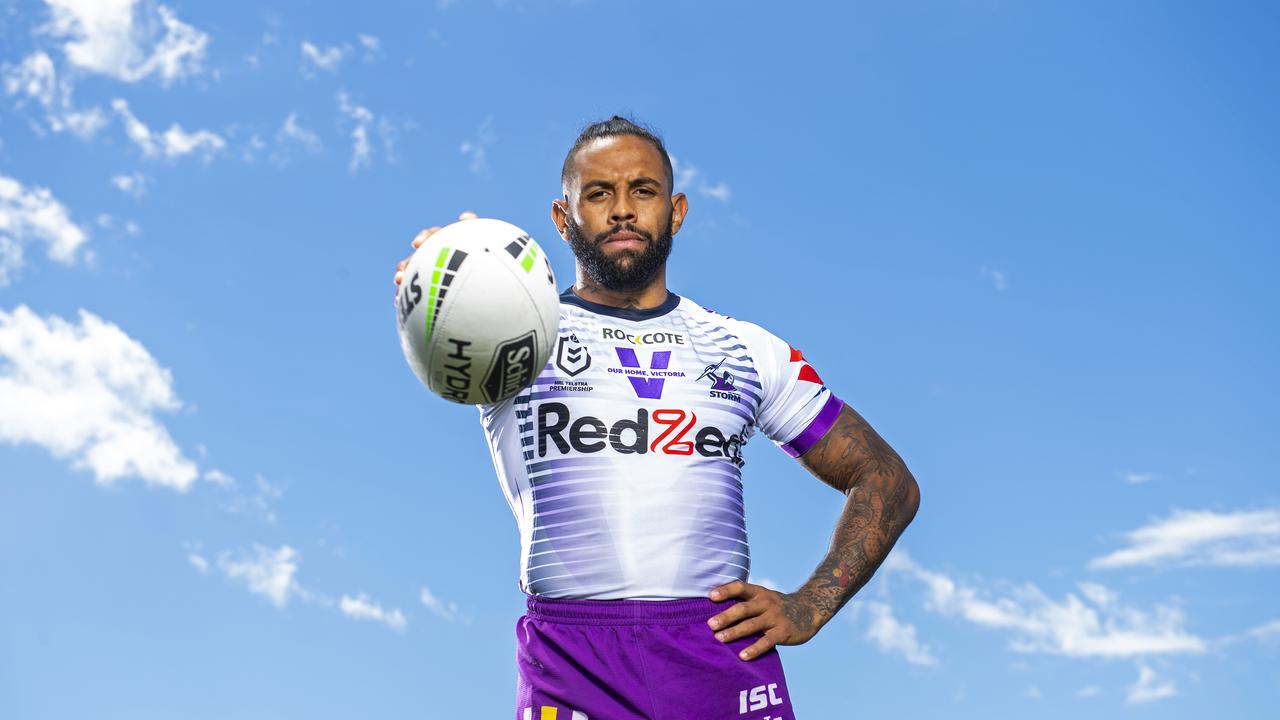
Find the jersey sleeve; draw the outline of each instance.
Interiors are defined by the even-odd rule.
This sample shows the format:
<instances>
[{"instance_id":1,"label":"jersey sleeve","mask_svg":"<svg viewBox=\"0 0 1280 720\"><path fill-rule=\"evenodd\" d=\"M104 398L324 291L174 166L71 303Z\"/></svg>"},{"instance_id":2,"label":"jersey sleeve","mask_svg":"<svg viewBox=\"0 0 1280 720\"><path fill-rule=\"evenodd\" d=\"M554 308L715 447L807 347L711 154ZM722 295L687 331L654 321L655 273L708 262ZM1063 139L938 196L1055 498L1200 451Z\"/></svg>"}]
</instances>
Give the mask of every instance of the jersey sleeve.
<instances>
[{"instance_id":1,"label":"jersey sleeve","mask_svg":"<svg viewBox=\"0 0 1280 720\"><path fill-rule=\"evenodd\" d=\"M844 404L827 388L814 368L804 358L801 352L767 331L755 326L756 347L753 354L762 383L762 400L757 416L757 425L765 434L792 457L799 457L812 447L834 424Z\"/></svg>"}]
</instances>

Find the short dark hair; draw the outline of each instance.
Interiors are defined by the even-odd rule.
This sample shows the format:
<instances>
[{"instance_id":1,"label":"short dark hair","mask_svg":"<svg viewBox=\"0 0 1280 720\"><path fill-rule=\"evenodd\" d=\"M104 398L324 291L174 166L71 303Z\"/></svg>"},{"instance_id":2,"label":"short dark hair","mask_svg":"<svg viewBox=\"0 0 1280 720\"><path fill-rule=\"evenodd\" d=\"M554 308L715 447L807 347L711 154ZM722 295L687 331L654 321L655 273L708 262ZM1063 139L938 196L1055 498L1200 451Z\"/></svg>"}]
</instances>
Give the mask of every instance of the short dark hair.
<instances>
[{"instance_id":1,"label":"short dark hair","mask_svg":"<svg viewBox=\"0 0 1280 720\"><path fill-rule=\"evenodd\" d=\"M626 117L615 115L608 119L589 124L583 129L566 155L562 167L562 186L564 185L571 170L575 156L585 145L599 139L628 135L638 137L650 143L658 150L662 160L670 192L674 193L674 178L672 162L661 137L651 128Z\"/></svg>"}]
</instances>

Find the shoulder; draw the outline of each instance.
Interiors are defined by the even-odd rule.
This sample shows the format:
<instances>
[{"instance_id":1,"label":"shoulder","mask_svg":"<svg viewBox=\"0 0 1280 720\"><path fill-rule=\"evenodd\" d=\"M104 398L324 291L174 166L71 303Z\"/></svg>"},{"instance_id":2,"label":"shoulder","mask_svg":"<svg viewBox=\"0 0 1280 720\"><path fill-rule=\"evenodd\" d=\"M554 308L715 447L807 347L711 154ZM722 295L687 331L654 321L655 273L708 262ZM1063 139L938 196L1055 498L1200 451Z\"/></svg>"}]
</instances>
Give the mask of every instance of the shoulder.
<instances>
[{"instance_id":1,"label":"shoulder","mask_svg":"<svg viewBox=\"0 0 1280 720\"><path fill-rule=\"evenodd\" d=\"M720 328L737 337L745 344L754 349L759 348L760 350L771 349L778 344L786 345L782 340L760 325L746 320L725 314L684 297L678 308L692 322Z\"/></svg>"}]
</instances>

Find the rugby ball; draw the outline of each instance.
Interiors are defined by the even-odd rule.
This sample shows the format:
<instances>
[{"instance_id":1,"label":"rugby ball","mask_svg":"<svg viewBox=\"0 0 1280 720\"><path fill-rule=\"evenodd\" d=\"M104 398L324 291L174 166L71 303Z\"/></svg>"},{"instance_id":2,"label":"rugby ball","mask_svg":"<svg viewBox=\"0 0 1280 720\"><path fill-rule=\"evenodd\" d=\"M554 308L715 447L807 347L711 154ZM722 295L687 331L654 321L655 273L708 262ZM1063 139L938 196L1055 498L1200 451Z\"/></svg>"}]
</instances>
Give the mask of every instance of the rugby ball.
<instances>
[{"instance_id":1,"label":"rugby ball","mask_svg":"<svg viewBox=\"0 0 1280 720\"><path fill-rule=\"evenodd\" d=\"M434 233L416 250L403 273L397 297L397 314L402 350L413 372L433 392L450 401L463 404L489 404L507 399L529 385L547 363L558 334L559 298L551 265L539 245L522 229L504 221L483 218L456 222Z\"/></svg>"}]
</instances>

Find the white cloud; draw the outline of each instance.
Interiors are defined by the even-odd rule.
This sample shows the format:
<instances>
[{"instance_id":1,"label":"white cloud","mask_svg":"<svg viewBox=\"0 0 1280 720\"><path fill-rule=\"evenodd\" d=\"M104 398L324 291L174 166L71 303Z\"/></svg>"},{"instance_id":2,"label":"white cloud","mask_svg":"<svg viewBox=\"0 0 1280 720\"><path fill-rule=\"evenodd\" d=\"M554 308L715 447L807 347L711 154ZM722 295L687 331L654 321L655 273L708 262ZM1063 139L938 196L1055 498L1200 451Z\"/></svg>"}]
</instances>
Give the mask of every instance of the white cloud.
<instances>
[{"instance_id":1,"label":"white cloud","mask_svg":"<svg viewBox=\"0 0 1280 720\"><path fill-rule=\"evenodd\" d=\"M1014 588L1002 597L961 584L944 574L920 567L903 551L895 551L886 563L887 569L915 577L926 585L926 608L946 615L957 616L977 625L1009 632L1014 636L1010 646L1018 652L1041 652L1077 658L1118 658L1168 654L1205 652L1206 642L1183 628L1184 617L1176 608L1158 605L1148 613L1120 604L1115 594L1100 585L1085 583L1081 589L1084 600L1070 592L1061 600L1054 600L1030 583Z\"/></svg>"},{"instance_id":2,"label":"white cloud","mask_svg":"<svg viewBox=\"0 0 1280 720\"><path fill-rule=\"evenodd\" d=\"M462 616L458 607L454 602L445 602L436 597L425 585L420 591L420 600L430 611L451 623L456 622L461 619L465 622L468 620Z\"/></svg>"},{"instance_id":3,"label":"white cloud","mask_svg":"<svg viewBox=\"0 0 1280 720\"><path fill-rule=\"evenodd\" d=\"M1038 700L1042 698L1042 692L1038 686L1030 686L1023 692L1027 697Z\"/></svg>"},{"instance_id":4,"label":"white cloud","mask_svg":"<svg viewBox=\"0 0 1280 720\"><path fill-rule=\"evenodd\" d=\"M1157 673L1145 664L1140 664L1139 669L1139 676L1135 683L1127 687L1126 701L1131 704L1139 704L1172 697L1177 694L1176 686L1171 682L1162 682Z\"/></svg>"},{"instance_id":5,"label":"white cloud","mask_svg":"<svg viewBox=\"0 0 1280 720\"><path fill-rule=\"evenodd\" d=\"M1102 694L1103 690L1100 686L1095 685L1091 685L1082 688L1076 692L1076 696L1083 698L1089 698L1098 696Z\"/></svg>"},{"instance_id":6,"label":"white cloud","mask_svg":"<svg viewBox=\"0 0 1280 720\"><path fill-rule=\"evenodd\" d=\"M220 136L208 130L189 132L176 123L162 133L154 132L134 116L125 100L118 98L112 101L112 106L125 123L126 135L142 150L144 157L156 157L175 158L202 151L204 159L208 161L226 146L226 141Z\"/></svg>"},{"instance_id":7,"label":"white cloud","mask_svg":"<svg viewBox=\"0 0 1280 720\"><path fill-rule=\"evenodd\" d=\"M1246 631L1245 635L1252 638L1261 640L1270 639L1280 636L1280 618L1266 623L1253 627Z\"/></svg>"},{"instance_id":8,"label":"white cloud","mask_svg":"<svg viewBox=\"0 0 1280 720\"><path fill-rule=\"evenodd\" d=\"M204 480L220 487L227 488L232 488L236 487L236 483L235 478L217 468L213 468L206 471L203 476Z\"/></svg>"},{"instance_id":9,"label":"white cloud","mask_svg":"<svg viewBox=\"0 0 1280 720\"><path fill-rule=\"evenodd\" d=\"M199 475L195 464L184 456L155 413L180 409L170 372L159 365L145 347L111 323L81 309L78 324L53 316L44 319L22 305L10 313L0 310L0 441L41 445L57 457L71 459L74 468L90 470L98 483L107 484L124 477L138 477L149 483L185 492Z\"/></svg>"},{"instance_id":10,"label":"white cloud","mask_svg":"<svg viewBox=\"0 0 1280 720\"><path fill-rule=\"evenodd\" d=\"M1268 642L1280 640L1280 619L1275 619L1268 622L1254 626L1240 633L1219 638L1219 645L1224 647L1246 641Z\"/></svg>"},{"instance_id":11,"label":"white cloud","mask_svg":"<svg viewBox=\"0 0 1280 720\"><path fill-rule=\"evenodd\" d=\"M163 5L135 0L45 0L50 9L50 21L39 31L63 41L62 49L71 65L83 70L103 74L131 83L156 74L166 86L176 79L199 73L209 39L208 35L181 21L173 10Z\"/></svg>"},{"instance_id":12,"label":"white cloud","mask_svg":"<svg viewBox=\"0 0 1280 720\"><path fill-rule=\"evenodd\" d=\"M337 46L328 47L322 50L310 42L304 41L301 45L301 53L304 60L310 63L311 67L332 72L336 69L344 57L345 49Z\"/></svg>"},{"instance_id":13,"label":"white cloud","mask_svg":"<svg viewBox=\"0 0 1280 720\"><path fill-rule=\"evenodd\" d=\"M407 625L407 621L400 609L385 610L378 604L374 602L364 593L360 593L357 597L353 598L344 594L340 599L339 606L343 614L354 619L373 620L383 623L394 630L403 631Z\"/></svg>"},{"instance_id":14,"label":"white cloud","mask_svg":"<svg viewBox=\"0 0 1280 720\"><path fill-rule=\"evenodd\" d=\"M283 144L293 142L300 144L310 152L319 152L322 148L321 140L316 133L300 125L297 120L297 113L289 113L276 136L277 144Z\"/></svg>"},{"instance_id":15,"label":"white cloud","mask_svg":"<svg viewBox=\"0 0 1280 720\"><path fill-rule=\"evenodd\" d=\"M983 265L979 269L980 272L991 280L995 289L1002 291L1007 289L1008 285L1007 273L1001 270L993 268L987 265Z\"/></svg>"},{"instance_id":16,"label":"white cloud","mask_svg":"<svg viewBox=\"0 0 1280 720\"><path fill-rule=\"evenodd\" d=\"M470 158L470 169L473 173L480 174L488 170L487 148L498 140L493 129L493 120L491 116L486 118L477 129L475 137L462 143L459 148L461 153Z\"/></svg>"},{"instance_id":17,"label":"white cloud","mask_svg":"<svg viewBox=\"0 0 1280 720\"><path fill-rule=\"evenodd\" d=\"M780 591L778 583L772 579L767 577L752 577L749 581L775 591Z\"/></svg>"},{"instance_id":18,"label":"white cloud","mask_svg":"<svg viewBox=\"0 0 1280 720\"><path fill-rule=\"evenodd\" d=\"M10 284L13 276L25 263L22 246L12 239L4 235L0 235L0 287L4 287Z\"/></svg>"},{"instance_id":19,"label":"white cloud","mask_svg":"<svg viewBox=\"0 0 1280 720\"><path fill-rule=\"evenodd\" d=\"M357 33L358 40L367 52L365 57L366 61L371 60L375 54L380 50L380 41L378 37L361 33Z\"/></svg>"},{"instance_id":20,"label":"white cloud","mask_svg":"<svg viewBox=\"0 0 1280 720\"><path fill-rule=\"evenodd\" d=\"M1147 473L1133 472L1132 471L1121 473L1122 479L1129 484L1143 484L1152 481L1158 477L1155 473Z\"/></svg>"},{"instance_id":21,"label":"white cloud","mask_svg":"<svg viewBox=\"0 0 1280 720\"><path fill-rule=\"evenodd\" d=\"M144 175L138 172L128 174L122 174L114 175L111 179L111 184L121 191L136 198L139 198L146 194L147 179Z\"/></svg>"},{"instance_id":22,"label":"white cloud","mask_svg":"<svg viewBox=\"0 0 1280 720\"><path fill-rule=\"evenodd\" d=\"M910 663L925 666L937 665L937 661L928 648L919 641L915 627L909 623L899 621L894 615L890 606L886 603L871 601L866 604L871 618L866 636L868 640L874 641L881 651L887 654L898 654Z\"/></svg>"},{"instance_id":23,"label":"white cloud","mask_svg":"<svg viewBox=\"0 0 1280 720\"><path fill-rule=\"evenodd\" d=\"M71 220L67 208L53 196L47 188L25 187L15 179L0 174L0 288L8 285L14 273L22 267L24 255L22 247L27 244L42 243L46 245L46 253L49 258L63 264L72 264L76 258L77 251L88 239L88 234Z\"/></svg>"},{"instance_id":24,"label":"white cloud","mask_svg":"<svg viewBox=\"0 0 1280 720\"><path fill-rule=\"evenodd\" d=\"M682 162L676 156L670 156L674 178L674 190L678 192L692 193L696 192L704 196L723 202L731 201L732 193L728 184L722 181L713 184L709 182L697 167L686 161Z\"/></svg>"},{"instance_id":25,"label":"white cloud","mask_svg":"<svg viewBox=\"0 0 1280 720\"><path fill-rule=\"evenodd\" d=\"M338 97L340 113L346 118L355 124L351 135L353 142L353 152L349 167L350 171L354 173L362 167L370 167L372 160L372 151L370 146L368 129L374 118L372 112L362 106L352 104L348 95L344 92L339 92Z\"/></svg>"},{"instance_id":26,"label":"white cloud","mask_svg":"<svg viewBox=\"0 0 1280 720\"><path fill-rule=\"evenodd\" d=\"M0 73L7 96L17 96L16 106L21 108L25 100L33 99L42 107L48 129L54 132L69 132L82 139L89 139L107 123L107 117L97 106L82 111L75 108L72 99L72 85L68 77L58 78L52 58L41 50L26 57L19 65L3 64L0 68ZM43 134L43 128L37 127L37 131Z\"/></svg>"},{"instance_id":27,"label":"white cloud","mask_svg":"<svg viewBox=\"0 0 1280 720\"><path fill-rule=\"evenodd\" d=\"M209 567L207 559L197 553L192 552L188 554L188 561L202 574L207 574Z\"/></svg>"},{"instance_id":28,"label":"white cloud","mask_svg":"<svg viewBox=\"0 0 1280 720\"><path fill-rule=\"evenodd\" d=\"M253 133L243 148L241 154L243 160L251 163L256 161L257 154L266 148L266 144L258 134Z\"/></svg>"},{"instance_id":29,"label":"white cloud","mask_svg":"<svg viewBox=\"0 0 1280 720\"><path fill-rule=\"evenodd\" d=\"M1128 546L1092 560L1090 568L1112 568L1165 565L1252 566L1280 565L1280 510L1260 510L1221 513L1210 511L1174 511L1169 518L1155 521L1125 534Z\"/></svg>"},{"instance_id":30,"label":"white cloud","mask_svg":"<svg viewBox=\"0 0 1280 720\"><path fill-rule=\"evenodd\" d=\"M252 556L241 553L240 559L231 559L230 554L225 551L219 555L218 566L228 578L244 581L251 593L262 595L278 608L284 608L293 596L306 596L295 579L298 566L298 553L286 544L275 550L255 544Z\"/></svg>"},{"instance_id":31,"label":"white cloud","mask_svg":"<svg viewBox=\"0 0 1280 720\"><path fill-rule=\"evenodd\" d=\"M224 505L223 509L233 513L248 513L255 514L261 517L269 524L276 524L278 517L271 505L273 501L277 500L284 494L282 489L269 483L262 475L255 475L255 482L256 491L252 494L237 492L228 504Z\"/></svg>"},{"instance_id":32,"label":"white cloud","mask_svg":"<svg viewBox=\"0 0 1280 720\"><path fill-rule=\"evenodd\" d=\"M53 61L44 51L38 51L26 57L19 65L4 64L3 69L3 77L6 94L11 95L19 95L34 99L46 107L53 105L60 94Z\"/></svg>"}]
</instances>

